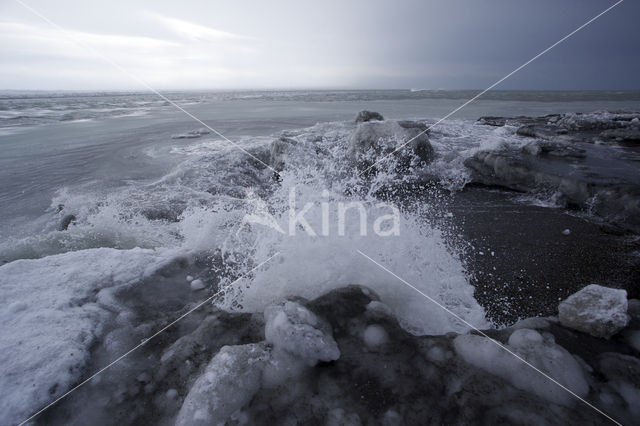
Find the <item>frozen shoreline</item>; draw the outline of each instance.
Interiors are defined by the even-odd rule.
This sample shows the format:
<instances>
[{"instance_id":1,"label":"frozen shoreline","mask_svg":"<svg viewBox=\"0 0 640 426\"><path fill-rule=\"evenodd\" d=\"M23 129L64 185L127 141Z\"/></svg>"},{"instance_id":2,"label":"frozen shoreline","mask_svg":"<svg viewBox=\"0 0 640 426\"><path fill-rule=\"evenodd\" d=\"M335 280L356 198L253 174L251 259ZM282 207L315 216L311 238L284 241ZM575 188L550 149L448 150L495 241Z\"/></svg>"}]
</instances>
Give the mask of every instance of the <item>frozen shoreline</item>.
<instances>
[{"instance_id":1,"label":"frozen shoreline","mask_svg":"<svg viewBox=\"0 0 640 426\"><path fill-rule=\"evenodd\" d=\"M268 315L228 314L208 306L196 314L189 325L141 348L141 352L43 415L38 421L48 424L74 423L75 419L99 424L151 422L157 424L188 424L234 423L269 424L294 419L308 423L340 421L354 424L433 424L486 421L519 424L533 419L551 424L602 424L605 418L486 338L476 334L429 336L414 336L403 330L374 293L363 287L341 288L312 301L301 300L273 305ZM485 331L488 335L621 423L635 423L639 414L635 406L640 362L637 358L640 315L637 299L630 308L631 326L607 341L562 326L555 317L527 319L509 328Z\"/></svg>"},{"instance_id":2,"label":"frozen shoreline","mask_svg":"<svg viewBox=\"0 0 640 426\"><path fill-rule=\"evenodd\" d=\"M307 298L302 303L331 326L340 356L333 351L315 367L250 371L248 386L236 382L239 406L227 414L237 421L269 419L268 411L299 416L303 406L319 404L309 420L419 423L420 416L432 416L434 423L455 421L454 411L464 420L486 415L488 420L519 422L524 411L535 418L547 393L553 396L554 412L544 419L551 423L582 417L577 407L534 379L524 385L515 378L516 365L498 373L489 360L497 355L453 319L363 260L355 249L364 249L476 326L488 330L490 322L507 323L531 314L553 315L559 297L563 299L591 281L632 290L633 273L613 274L617 268L632 270L634 238L559 210L518 204L508 193L471 187L456 192L470 182L461 159L473 157L475 150L521 140L515 129L452 123L394 157L391 172L376 172L361 183L352 177L354 164L369 164L392 146L377 145L382 137L391 145L398 133L414 136L426 123L400 120L369 124L321 123L309 128L287 131L273 138L250 138L245 145L255 156L278 167L278 180L271 171L200 132L193 144L174 147L185 160L158 181L120 188L101 197L90 191L62 192L52 203L63 207L48 213L48 230L23 240L3 244L0 283L6 300L0 312L7 325L0 335L5 351L2 417L18 422L206 297L225 286L254 263L280 250L283 258L251 277L251 282L228 288L216 307L208 306L181 325L46 413L39 422L59 424L92 419L96 424L111 423L115 411L123 424L144 421L171 425L196 382L203 393L222 391L199 379L207 364L234 376L235 356L254 358L258 364L286 362L271 355L283 342L264 337L263 311L285 299ZM620 376L619 367L637 368L637 319L623 334L601 343L548 320L535 320L514 327L491 331L491 335L543 363L555 353L568 370L567 383L595 404L606 407L623 419L638 419L628 401L639 384ZM283 237L268 229L248 228L232 232L245 214L252 212L245 190L249 188L269 202L277 219L283 219L290 187L297 187L299 202L314 201L328 187L332 199L376 201L386 196L404 205L399 239L358 238L356 223L343 239L335 234L323 239ZM506 290L496 283L518 264L507 254L528 233L549 244L549 254L532 245L512 251L531 269L538 265L536 255L560 256L560 263L545 263ZM577 246L585 258L569 263L575 270L583 262L592 264L570 280L553 272ZM460 157L454 157L456 144L477 136L482 142ZM404 179L413 166L414 155L427 166L410 181ZM327 386L319 402L310 393L321 378ZM513 212L537 216L531 225L521 226ZM496 400L485 400L475 391L486 386L496 392ZM356 283L371 289L370 294L342 288ZM386 373L380 362L397 365L396 374ZM416 358L394 352L396 347L410 348ZM532 305L519 294L535 288ZM410 407L401 400L415 398L416 392L425 394ZM223 346L236 348L222 351L232 358L214 359ZM494 220L509 233L491 233ZM380 311L365 308L378 296ZM65 229L59 229L58 221L73 214ZM309 220L317 227L322 217L311 213ZM244 344L254 344L251 356L242 351ZM425 392L423 382L435 383L434 388ZM604 247L611 253L592 259ZM502 319L496 309L509 310ZM510 403L499 409L501 398ZM447 400L435 402L445 392ZM424 409L439 406L436 413Z\"/></svg>"}]
</instances>

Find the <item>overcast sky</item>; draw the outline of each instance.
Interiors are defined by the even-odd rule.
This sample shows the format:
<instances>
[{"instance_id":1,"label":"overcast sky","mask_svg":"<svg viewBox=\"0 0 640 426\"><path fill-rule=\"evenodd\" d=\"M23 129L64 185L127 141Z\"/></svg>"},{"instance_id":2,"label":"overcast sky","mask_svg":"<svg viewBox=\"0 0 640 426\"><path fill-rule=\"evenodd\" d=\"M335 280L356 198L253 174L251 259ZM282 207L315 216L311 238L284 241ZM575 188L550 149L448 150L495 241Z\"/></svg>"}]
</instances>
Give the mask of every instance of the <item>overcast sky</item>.
<instances>
[{"instance_id":1,"label":"overcast sky","mask_svg":"<svg viewBox=\"0 0 640 426\"><path fill-rule=\"evenodd\" d=\"M386 88L483 89L614 3L610 0L404 0L392 1L362 0L175 1L153 0L21 0L67 31L61 32L13 0L0 0L0 89L59 89L132 90L143 89L135 80L95 56L90 50L72 43L69 37L85 43L158 89L274 88ZM640 89L640 0L628 0L500 86L504 89Z\"/></svg>"}]
</instances>

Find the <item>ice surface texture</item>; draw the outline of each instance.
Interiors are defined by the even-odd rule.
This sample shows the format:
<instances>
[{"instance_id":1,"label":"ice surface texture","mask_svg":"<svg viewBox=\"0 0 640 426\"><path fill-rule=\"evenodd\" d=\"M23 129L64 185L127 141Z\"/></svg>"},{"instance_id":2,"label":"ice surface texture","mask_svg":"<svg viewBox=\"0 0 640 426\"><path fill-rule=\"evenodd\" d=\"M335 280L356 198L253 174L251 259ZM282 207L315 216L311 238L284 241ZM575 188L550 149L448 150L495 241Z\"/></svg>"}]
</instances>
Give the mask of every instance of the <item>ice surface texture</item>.
<instances>
[{"instance_id":1,"label":"ice surface texture","mask_svg":"<svg viewBox=\"0 0 640 426\"><path fill-rule=\"evenodd\" d=\"M491 117L480 119L479 123L484 124L502 125L507 131L518 126L516 133L520 139L497 147L481 148L463 162L471 173L471 182L537 194L545 194L554 204L579 209L590 215L598 217L611 225L637 233L640 229L640 176L636 164L638 160L637 147L640 138L639 113L621 113L600 112L588 114L571 113L533 118L521 117L511 119Z\"/></svg>"},{"instance_id":2,"label":"ice surface texture","mask_svg":"<svg viewBox=\"0 0 640 426\"><path fill-rule=\"evenodd\" d=\"M628 325L629 319L627 312L627 294L625 290L614 289L592 284L572 295L559 305L559 319L564 326L590 334L596 337L609 338Z\"/></svg>"},{"instance_id":3,"label":"ice surface texture","mask_svg":"<svg viewBox=\"0 0 640 426\"><path fill-rule=\"evenodd\" d=\"M555 403L571 404L576 399L567 392L516 357L485 337L473 335L464 335L456 338L454 344L457 353L467 362L507 381L517 388L530 392ZM513 332L509 338L508 343L505 347L582 397L588 393L589 387L581 367L568 351L553 342L553 338L549 336L545 339L540 333L534 330L523 328Z\"/></svg>"},{"instance_id":4,"label":"ice surface texture","mask_svg":"<svg viewBox=\"0 0 640 426\"><path fill-rule=\"evenodd\" d=\"M82 377L83 369L89 357L91 345L102 336L103 325L113 316L110 310L114 307L108 290L142 278L158 261L157 255L151 250L136 249L124 251L102 248L67 253L35 260L19 260L0 267L0 319L3 325L0 329L0 415L3 424L13 424L22 421L39 408L65 392L72 385Z\"/></svg>"},{"instance_id":5,"label":"ice surface texture","mask_svg":"<svg viewBox=\"0 0 640 426\"><path fill-rule=\"evenodd\" d=\"M340 352L337 345L332 336L330 325L299 304L291 301L287 301L282 304L270 306L264 312L266 324L265 331L266 341L279 350L283 350L305 361L307 365L314 366L319 361L332 361L339 358Z\"/></svg>"},{"instance_id":6,"label":"ice surface texture","mask_svg":"<svg viewBox=\"0 0 640 426\"><path fill-rule=\"evenodd\" d=\"M270 306L265 310L265 330L266 342L236 346L225 346L214 357L192 387L183 404L176 422L178 426L197 425L224 424L231 416L250 402L256 392L262 387L275 387L287 380L300 374L304 366L312 367L319 361L333 361L339 358L340 354L338 347L331 334L330 325L296 302L286 301L281 304Z\"/></svg>"},{"instance_id":7,"label":"ice surface texture","mask_svg":"<svg viewBox=\"0 0 640 426\"><path fill-rule=\"evenodd\" d=\"M606 419L551 381L485 337L473 334L429 336L413 336L402 329L370 289L352 286L334 291L312 301L288 300L267 307L265 314L267 341L223 348L211 361L189 392L178 417L178 424L230 423L261 424L380 424L384 425L465 424L602 424ZM580 347L577 354L558 343L580 338L578 333L560 326L554 318L526 320L512 328L488 331L492 338L565 386L622 422L637 423L639 413L634 403L640 393L640 361L636 357L612 352L611 342L596 338L587 351ZM328 353L332 362L311 363Z\"/></svg>"},{"instance_id":8,"label":"ice surface texture","mask_svg":"<svg viewBox=\"0 0 640 426\"><path fill-rule=\"evenodd\" d=\"M248 403L256 391L260 389L262 371L269 356L269 352L264 344L251 344L239 346L225 346L220 351L210 362L203 373L194 384L184 402L176 421L176 426L207 425L224 424L234 413Z\"/></svg>"}]
</instances>

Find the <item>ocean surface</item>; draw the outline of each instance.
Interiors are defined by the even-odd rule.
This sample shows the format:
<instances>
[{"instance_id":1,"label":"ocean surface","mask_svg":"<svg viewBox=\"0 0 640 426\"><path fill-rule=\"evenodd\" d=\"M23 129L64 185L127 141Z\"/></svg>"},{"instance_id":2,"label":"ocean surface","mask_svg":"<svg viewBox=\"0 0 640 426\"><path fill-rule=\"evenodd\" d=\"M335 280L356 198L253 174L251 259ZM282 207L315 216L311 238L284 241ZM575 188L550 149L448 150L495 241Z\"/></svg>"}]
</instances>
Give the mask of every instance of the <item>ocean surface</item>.
<instances>
[{"instance_id":1,"label":"ocean surface","mask_svg":"<svg viewBox=\"0 0 640 426\"><path fill-rule=\"evenodd\" d=\"M46 211L55 207L70 193L86 193L105 194L120 188L146 184L175 172L186 160L193 161L194 150L206 141L214 143L222 139L210 136L197 139L172 139L176 135L203 127L154 94L128 93L53 93L0 91L0 183L0 239L45 232L47 224ZM251 139L269 138L284 130L305 128L320 123L349 121L361 109L380 111L386 118L438 120L478 92L472 91L387 90L380 91L267 91L166 93L169 98L236 143L252 143ZM442 134L443 149L474 148L486 135L475 137L473 123L481 116L535 116L553 113L640 109L640 92L526 92L496 91L487 94L434 129L436 143L440 142L437 136ZM452 129L460 137L446 138L447 129Z\"/></svg>"},{"instance_id":2,"label":"ocean surface","mask_svg":"<svg viewBox=\"0 0 640 426\"><path fill-rule=\"evenodd\" d=\"M375 291L409 332L420 335L468 330L468 326L427 304L409 288L389 285L389 274L372 266L357 250L367 252L475 327L489 327L492 322L476 299L460 249L466 244L447 223L447 198L426 187L419 197L392 193L389 200L402 206L398 236L384 237L370 231L364 236L357 220L341 231L332 227L320 238L301 232L292 237L261 226L242 226L245 216L264 208L284 224L293 192L298 205L311 204L307 220L318 230L323 219L322 201L327 201L329 215L336 218L335 203L363 202L370 218L380 214L376 190L364 190L346 157L348 140L355 127L354 116L363 109L380 112L386 119L410 119L432 124L475 95L474 91L391 90L387 91L278 91L170 92L166 96L235 143L229 143L157 96L146 93L72 93L0 92L0 265L4 265L2 304L7 306L0 319L11 322L12 331L0 339L4 347L20 348L10 368L44 374L33 351L37 346L41 358L55 359L57 364L45 368L63 372L55 379L62 389L79 378L76 365L100 365L92 355L92 345L114 327L160 326L166 318L152 309L178 312L198 295L176 296L176 287L190 285L168 272L176 262L186 262L191 275L203 281L210 291L226 290L216 303L226 309L261 313L268 304L287 296L313 298L348 284L363 284ZM437 156L427 172L437 177L442 188L458 192L469 180L463 161L477 150L523 143L513 128L476 125L480 116L540 116L553 113L640 110L640 92L530 92L494 91L432 129L429 137ZM283 135L298 141L278 179L260 162L268 162L271 142ZM147 295L123 301L107 291L130 285L149 286ZM6 402L24 408L23 415L48 400L35 392L22 401ZM371 186L378 189L402 185L394 175L379 172ZM250 282L236 283L234 279L277 253L279 257L251 275ZM31 386L27 379L2 387L2 396L18 392ZM55 355L68 346L76 349L69 359ZM48 324L44 337L32 329L40 323Z\"/></svg>"},{"instance_id":3,"label":"ocean surface","mask_svg":"<svg viewBox=\"0 0 640 426\"><path fill-rule=\"evenodd\" d=\"M267 162L270 143L282 134L309 141L321 139L330 154L295 153L302 167L284 174L284 179L301 191L300 198L318 201L318 194L326 189L338 191L352 183L353 172L336 160L344 157L355 114L364 109L381 112L387 119L410 119L433 123L477 93L470 91L385 90L381 91L276 91L178 92L166 93L170 99L238 145L205 130L202 125L156 95L145 93L76 93L0 92L0 259L2 263L100 247L120 249L136 248L193 250L192 233L197 234L203 225L211 227L211 241L198 241L198 248L219 249L221 229L212 229L230 219L215 209L239 215L247 212L251 205L237 206L250 190L272 197L267 203L276 210L288 203L271 195L269 170L262 170L259 161ZM640 110L640 92L526 92L494 91L430 130L430 141L438 154L429 171L437 176L446 189L461 190L469 178L462 161L479 149L523 143L513 128L476 125L479 116L539 116L553 113ZM329 266L336 258L333 245L344 246L344 238L324 238L325 250ZM427 213L413 213L406 218L420 228ZM66 215L74 215L74 225L62 232L59 225ZM393 241L377 241L393 253ZM286 273L296 277L302 270L297 265ZM245 248L233 247L238 251L255 249L255 240ZM338 266L329 275L341 274ZM293 239L292 250L301 242Z\"/></svg>"}]
</instances>

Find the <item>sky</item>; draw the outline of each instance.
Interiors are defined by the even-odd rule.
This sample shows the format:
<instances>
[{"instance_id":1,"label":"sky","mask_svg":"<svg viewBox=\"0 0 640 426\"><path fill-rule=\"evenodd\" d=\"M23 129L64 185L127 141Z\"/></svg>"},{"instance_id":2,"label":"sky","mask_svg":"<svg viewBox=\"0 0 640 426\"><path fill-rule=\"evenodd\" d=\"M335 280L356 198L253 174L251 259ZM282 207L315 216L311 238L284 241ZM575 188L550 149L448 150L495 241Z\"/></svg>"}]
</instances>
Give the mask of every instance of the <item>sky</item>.
<instances>
[{"instance_id":1,"label":"sky","mask_svg":"<svg viewBox=\"0 0 640 426\"><path fill-rule=\"evenodd\" d=\"M209 1L121 0L0 0L0 90L143 90L140 80L159 90L300 88L375 89L419 88L424 89L484 89L616 2L612 0L397 0L329 0ZM497 89L547 90L640 89L640 0L626 0L617 7L500 85ZM27 4L41 16L34 14L19 2Z\"/></svg>"}]
</instances>

